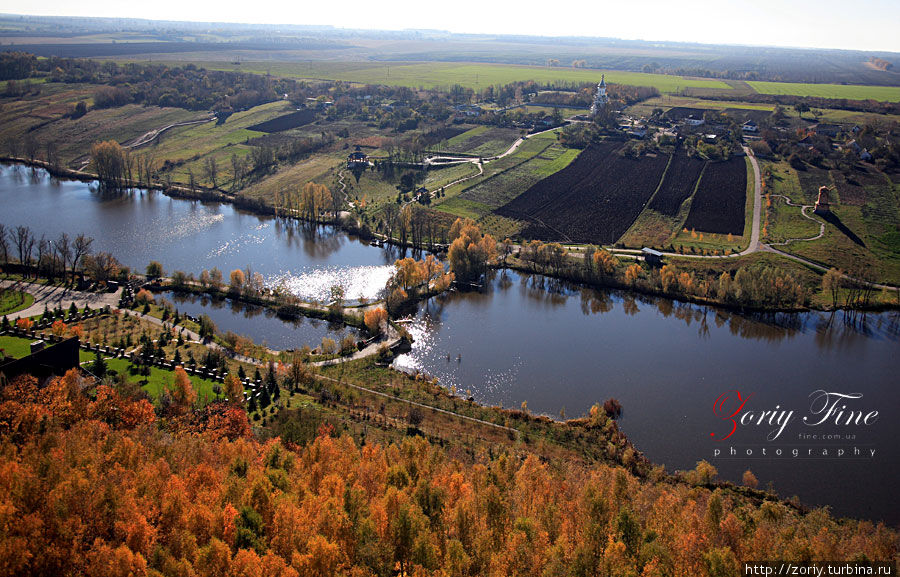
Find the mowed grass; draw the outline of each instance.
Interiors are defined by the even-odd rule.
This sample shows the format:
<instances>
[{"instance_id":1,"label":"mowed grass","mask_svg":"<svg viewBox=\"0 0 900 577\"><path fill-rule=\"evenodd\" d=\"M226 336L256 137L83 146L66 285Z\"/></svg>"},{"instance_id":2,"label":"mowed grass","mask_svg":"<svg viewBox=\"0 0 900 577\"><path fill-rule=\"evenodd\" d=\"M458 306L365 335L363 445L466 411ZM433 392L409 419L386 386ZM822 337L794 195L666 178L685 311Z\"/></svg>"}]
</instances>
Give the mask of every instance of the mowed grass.
<instances>
[{"instance_id":1,"label":"mowed grass","mask_svg":"<svg viewBox=\"0 0 900 577\"><path fill-rule=\"evenodd\" d=\"M7 356L18 359L26 356L30 354L30 343L33 341L24 338L4 335L5 336L0 336L0 348L4 353ZM4 357L0 354L0 358Z\"/></svg>"},{"instance_id":2,"label":"mowed grass","mask_svg":"<svg viewBox=\"0 0 900 577\"><path fill-rule=\"evenodd\" d=\"M806 96L839 99L846 99L863 100L870 99L888 102L900 102L900 87L894 86L872 86L850 85L793 83L756 81L747 82L758 92L765 94Z\"/></svg>"},{"instance_id":3,"label":"mowed grass","mask_svg":"<svg viewBox=\"0 0 900 577\"><path fill-rule=\"evenodd\" d=\"M814 241L793 243L779 249L801 256L830 267L835 267L856 276L871 275L874 280L894 284L900 284L900 187L883 176L883 182L876 179L862 183L866 193L865 205L856 206L840 203L832 203L832 211L840 223L840 227L830 222L826 224L824 237Z\"/></svg>"},{"instance_id":4,"label":"mowed grass","mask_svg":"<svg viewBox=\"0 0 900 577\"><path fill-rule=\"evenodd\" d=\"M129 361L119 358L106 358L107 370L113 370L118 374L125 375L129 381L139 384L151 397L156 404L161 394L171 387L174 382L174 371L165 370L154 366L150 368L150 375L146 376L138 374L132 374ZM204 405L216 399L213 389L217 382L190 375L190 379L200 405Z\"/></svg>"},{"instance_id":5,"label":"mowed grass","mask_svg":"<svg viewBox=\"0 0 900 577\"><path fill-rule=\"evenodd\" d=\"M541 83L566 82L599 82L602 74L606 74L606 81L610 83L654 87L665 93L673 93L685 88L731 89L729 85L719 80L699 79L670 75L604 70L480 63L414 62L319 62L292 63L286 62L245 62L239 65L222 62L197 62L202 67L218 70L237 70L285 77L349 81L354 83L431 88L446 87L457 85L477 89L490 85L504 85L514 82L531 80Z\"/></svg>"},{"instance_id":6,"label":"mowed grass","mask_svg":"<svg viewBox=\"0 0 900 577\"><path fill-rule=\"evenodd\" d=\"M782 198L768 195L782 195L788 197L795 204L804 204L803 192L795 170L787 162L765 163L765 168L770 174L766 181L763 199L764 216L762 221L761 238L762 242L783 242L789 239L808 238L815 236L819 231L819 226L802 215L800 207L788 205Z\"/></svg>"},{"instance_id":7,"label":"mowed grass","mask_svg":"<svg viewBox=\"0 0 900 577\"><path fill-rule=\"evenodd\" d=\"M34 302L34 297L26 292L18 291L10 289L2 289L0 292L0 315L4 315L16 312L30 307Z\"/></svg>"}]
</instances>

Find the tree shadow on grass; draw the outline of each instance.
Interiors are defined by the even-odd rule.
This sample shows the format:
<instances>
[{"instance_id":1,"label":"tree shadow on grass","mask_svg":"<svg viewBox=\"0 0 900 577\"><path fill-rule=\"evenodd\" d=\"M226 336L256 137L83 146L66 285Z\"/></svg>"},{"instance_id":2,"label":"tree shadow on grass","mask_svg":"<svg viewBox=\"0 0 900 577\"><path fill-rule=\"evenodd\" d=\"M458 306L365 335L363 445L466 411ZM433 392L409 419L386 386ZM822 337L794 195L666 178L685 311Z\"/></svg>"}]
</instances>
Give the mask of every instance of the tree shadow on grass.
<instances>
[{"instance_id":1,"label":"tree shadow on grass","mask_svg":"<svg viewBox=\"0 0 900 577\"><path fill-rule=\"evenodd\" d=\"M842 233L853 242L858 245L865 248L866 246L862 239L859 237L842 222L838 216L830 212L820 216L827 222L833 225Z\"/></svg>"}]
</instances>

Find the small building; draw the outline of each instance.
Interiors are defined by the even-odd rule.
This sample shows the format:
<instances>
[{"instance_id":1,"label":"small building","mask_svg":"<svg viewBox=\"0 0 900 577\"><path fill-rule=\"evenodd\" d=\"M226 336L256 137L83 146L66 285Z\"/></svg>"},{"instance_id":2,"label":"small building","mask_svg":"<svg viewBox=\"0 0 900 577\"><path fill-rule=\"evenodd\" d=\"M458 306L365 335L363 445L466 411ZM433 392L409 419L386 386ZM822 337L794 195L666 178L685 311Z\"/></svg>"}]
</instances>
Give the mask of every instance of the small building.
<instances>
[{"instance_id":1,"label":"small building","mask_svg":"<svg viewBox=\"0 0 900 577\"><path fill-rule=\"evenodd\" d=\"M755 133L759 131L758 126L756 122L752 120L747 120L742 126L742 132Z\"/></svg>"},{"instance_id":2,"label":"small building","mask_svg":"<svg viewBox=\"0 0 900 577\"><path fill-rule=\"evenodd\" d=\"M816 134L825 136L833 138L838 135L841 131L841 125L821 123L811 128Z\"/></svg>"},{"instance_id":3,"label":"small building","mask_svg":"<svg viewBox=\"0 0 900 577\"><path fill-rule=\"evenodd\" d=\"M705 120L701 117L692 114L684 119L685 124L691 126L698 126L704 124Z\"/></svg>"},{"instance_id":4,"label":"small building","mask_svg":"<svg viewBox=\"0 0 900 577\"><path fill-rule=\"evenodd\" d=\"M646 247L642 249L641 253L645 262L652 266L658 266L662 263L663 253L659 251Z\"/></svg>"},{"instance_id":5,"label":"small building","mask_svg":"<svg viewBox=\"0 0 900 577\"><path fill-rule=\"evenodd\" d=\"M356 145L355 150L348 155L347 166L350 169L368 166L369 161L368 157L361 149L361 145Z\"/></svg>"},{"instance_id":6,"label":"small building","mask_svg":"<svg viewBox=\"0 0 900 577\"><path fill-rule=\"evenodd\" d=\"M825 186L820 187L815 205L814 213L822 215L830 213L830 207L828 191L828 187Z\"/></svg>"}]
</instances>

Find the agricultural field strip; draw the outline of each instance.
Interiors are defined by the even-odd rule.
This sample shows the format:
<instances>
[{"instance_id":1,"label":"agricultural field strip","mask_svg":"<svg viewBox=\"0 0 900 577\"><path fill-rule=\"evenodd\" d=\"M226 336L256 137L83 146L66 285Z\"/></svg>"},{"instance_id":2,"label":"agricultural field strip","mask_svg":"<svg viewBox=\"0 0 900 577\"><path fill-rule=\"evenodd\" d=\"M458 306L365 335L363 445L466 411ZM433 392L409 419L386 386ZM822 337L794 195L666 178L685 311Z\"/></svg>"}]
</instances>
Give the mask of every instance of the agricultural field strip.
<instances>
[{"instance_id":1,"label":"agricultural field strip","mask_svg":"<svg viewBox=\"0 0 900 577\"><path fill-rule=\"evenodd\" d=\"M746 177L747 169L746 162L743 157L734 157L727 161L714 163L706 168L700 180L684 227L717 234L732 234L738 236L743 234L744 228L747 182Z\"/></svg>"},{"instance_id":2,"label":"agricultural field strip","mask_svg":"<svg viewBox=\"0 0 900 577\"><path fill-rule=\"evenodd\" d=\"M420 62L399 61L395 62L341 63L321 62L301 63L279 62L244 62L239 65L213 61L197 61L197 65L212 70L226 70L250 72L291 78L317 80L339 80L361 84L367 84L432 88L448 87L456 85L477 89L490 85L503 85L518 81L532 80L541 83L566 82L579 82L598 83L602 74L609 83L656 87L660 92L677 93L683 88L732 89L729 85L719 80L693 78L670 75L595 69L579 69L482 63ZM184 62L170 61L170 65L182 65Z\"/></svg>"},{"instance_id":3,"label":"agricultural field strip","mask_svg":"<svg viewBox=\"0 0 900 577\"><path fill-rule=\"evenodd\" d=\"M615 144L604 143L587 149L567 168L542 180L511 202L496 211L500 215L533 222L540 226L529 235L525 230L526 236L535 236L541 227L555 232L566 241L610 243L616 240L633 224L659 185L669 157L649 157L639 161L614 155ZM635 168L631 163L646 162L641 168L645 178L640 180L628 178L628 174ZM602 196L597 196L598 186Z\"/></svg>"},{"instance_id":4,"label":"agricultural field strip","mask_svg":"<svg viewBox=\"0 0 900 577\"><path fill-rule=\"evenodd\" d=\"M812 84L758 81L748 81L749 85L756 91L763 94L785 95L806 96L839 99L865 100L869 99L888 102L900 102L900 87L892 86L874 86L827 84Z\"/></svg>"}]
</instances>

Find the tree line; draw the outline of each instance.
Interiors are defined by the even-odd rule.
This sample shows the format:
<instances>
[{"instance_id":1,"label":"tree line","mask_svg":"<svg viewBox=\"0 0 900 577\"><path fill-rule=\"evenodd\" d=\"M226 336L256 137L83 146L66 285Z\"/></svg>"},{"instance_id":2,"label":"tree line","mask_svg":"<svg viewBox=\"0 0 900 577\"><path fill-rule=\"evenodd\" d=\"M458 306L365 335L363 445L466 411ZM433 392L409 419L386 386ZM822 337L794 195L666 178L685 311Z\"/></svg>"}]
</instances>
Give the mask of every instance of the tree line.
<instances>
[{"instance_id":1,"label":"tree line","mask_svg":"<svg viewBox=\"0 0 900 577\"><path fill-rule=\"evenodd\" d=\"M92 387L74 371L39 388L34 378L22 377L0 392L0 471L1 520L0 568L8 575L160 575L310 577L360 576L373 577L508 575L661 577L671 575L739 576L743 563L759 559L797 561L894 560L898 550L896 530L871 522L832 518L826 509L804 514L779 501L757 499L715 486L716 469L703 461L678 482L638 478L620 467L558 458L549 462L496 446L475 460L420 437L389 443L357 443L309 417L292 422L295 431L313 427L306 442L255 439L242 408L219 400L200 410L191 408L196 396L184 371L177 372L165 415L160 418L138 388L114 380ZM226 380L229 399L239 396L239 380ZM602 426L599 409L584 426Z\"/></svg>"},{"instance_id":2,"label":"tree line","mask_svg":"<svg viewBox=\"0 0 900 577\"><path fill-rule=\"evenodd\" d=\"M38 238L29 226L22 225L10 227L0 223L0 257L6 270L19 270L25 278L46 278L51 281L59 279L74 284L80 272L95 282L104 282L118 278L127 271L112 254L102 251L94 254L92 246L94 239L82 233L74 237L64 232L54 239L49 238L43 234Z\"/></svg>"}]
</instances>

